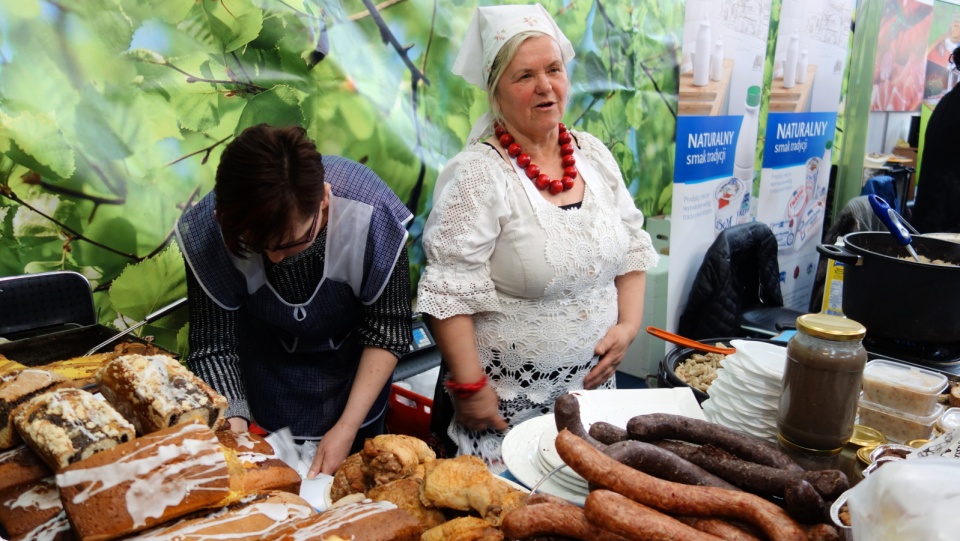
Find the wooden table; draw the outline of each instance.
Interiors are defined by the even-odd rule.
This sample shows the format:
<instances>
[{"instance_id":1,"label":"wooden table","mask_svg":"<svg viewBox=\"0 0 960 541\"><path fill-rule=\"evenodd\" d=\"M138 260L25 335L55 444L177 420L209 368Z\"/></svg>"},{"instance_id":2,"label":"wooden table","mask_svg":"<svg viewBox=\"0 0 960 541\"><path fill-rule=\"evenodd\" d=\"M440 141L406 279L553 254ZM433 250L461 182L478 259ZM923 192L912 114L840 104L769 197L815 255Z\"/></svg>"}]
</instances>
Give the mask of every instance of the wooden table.
<instances>
[{"instance_id":1,"label":"wooden table","mask_svg":"<svg viewBox=\"0 0 960 541\"><path fill-rule=\"evenodd\" d=\"M782 76L775 78L772 84L769 106L769 112L803 112L808 110L808 104L810 97L810 92L814 82L817 66L812 64L807 66L807 75L805 83L796 82L792 88L784 88Z\"/></svg>"},{"instance_id":2,"label":"wooden table","mask_svg":"<svg viewBox=\"0 0 960 541\"><path fill-rule=\"evenodd\" d=\"M709 80L708 84L704 86L693 86L693 70L681 74L679 84L679 115L714 116L718 116L721 112L723 105L727 98L734 62L732 58L724 58L723 63L723 72L720 81Z\"/></svg>"}]
</instances>

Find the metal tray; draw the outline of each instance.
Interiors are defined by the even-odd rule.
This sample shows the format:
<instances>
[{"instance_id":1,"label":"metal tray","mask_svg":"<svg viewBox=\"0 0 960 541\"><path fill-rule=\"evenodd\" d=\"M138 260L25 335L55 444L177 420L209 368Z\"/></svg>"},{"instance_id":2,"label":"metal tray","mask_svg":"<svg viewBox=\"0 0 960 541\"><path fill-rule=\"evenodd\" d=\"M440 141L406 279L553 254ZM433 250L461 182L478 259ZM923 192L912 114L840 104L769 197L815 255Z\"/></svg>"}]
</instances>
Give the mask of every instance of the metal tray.
<instances>
[{"instance_id":1,"label":"metal tray","mask_svg":"<svg viewBox=\"0 0 960 541\"><path fill-rule=\"evenodd\" d=\"M37 366L84 355L91 348L119 332L115 329L99 324L73 328L0 344L0 354L12 360L28 366ZM135 342L147 343L147 341L135 336L127 335L120 339L114 344ZM160 347L153 345L173 357L179 357L176 353Z\"/></svg>"}]
</instances>

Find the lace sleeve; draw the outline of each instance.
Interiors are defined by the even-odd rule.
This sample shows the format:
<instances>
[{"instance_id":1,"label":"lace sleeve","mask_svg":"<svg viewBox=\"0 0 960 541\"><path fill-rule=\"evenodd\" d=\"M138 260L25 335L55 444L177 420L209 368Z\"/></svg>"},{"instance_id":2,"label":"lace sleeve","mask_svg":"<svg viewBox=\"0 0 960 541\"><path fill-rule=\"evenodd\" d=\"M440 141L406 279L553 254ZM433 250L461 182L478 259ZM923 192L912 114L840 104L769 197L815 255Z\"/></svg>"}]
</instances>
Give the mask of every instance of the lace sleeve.
<instances>
[{"instance_id":1,"label":"lace sleeve","mask_svg":"<svg viewBox=\"0 0 960 541\"><path fill-rule=\"evenodd\" d=\"M510 215L506 199L506 176L497 156L492 155L481 148L473 147L455 157L440 174L435 187L434 206L425 226L423 237L423 245L427 263L418 285L417 310L442 319L457 315L500 310L500 304L489 271L489 260L500 232L500 223Z\"/></svg>"},{"instance_id":2,"label":"lace sleeve","mask_svg":"<svg viewBox=\"0 0 960 541\"><path fill-rule=\"evenodd\" d=\"M599 139L585 132L575 132L576 138L586 156L598 165L598 169L602 172L605 181L613 192L616 207L630 235L630 245L624 265L619 274L625 274L632 271L645 271L657 265L659 259L648 232L643 229L644 217L642 213L637 207L624 182L622 173L613 155Z\"/></svg>"}]
</instances>

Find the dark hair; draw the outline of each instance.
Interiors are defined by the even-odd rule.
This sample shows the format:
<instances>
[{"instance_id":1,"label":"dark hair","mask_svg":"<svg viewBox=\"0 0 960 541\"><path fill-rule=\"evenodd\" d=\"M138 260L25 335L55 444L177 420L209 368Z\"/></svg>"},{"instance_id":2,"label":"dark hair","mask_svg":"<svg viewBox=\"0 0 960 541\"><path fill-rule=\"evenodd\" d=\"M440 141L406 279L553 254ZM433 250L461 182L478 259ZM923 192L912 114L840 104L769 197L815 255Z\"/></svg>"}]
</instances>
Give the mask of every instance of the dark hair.
<instances>
[{"instance_id":1,"label":"dark hair","mask_svg":"<svg viewBox=\"0 0 960 541\"><path fill-rule=\"evenodd\" d=\"M948 59L948 61L954 64L954 69L960 69L960 66L957 66L957 61L960 60L960 46L957 46L953 51Z\"/></svg>"},{"instance_id":2,"label":"dark hair","mask_svg":"<svg viewBox=\"0 0 960 541\"><path fill-rule=\"evenodd\" d=\"M225 147L220 159L214 188L217 216L226 246L231 253L242 258L262 252L264 247L281 242L293 225L312 216L318 211L325 195L324 184L324 170L320 154L304 129L298 126L278 127L261 124L246 129Z\"/></svg>"}]
</instances>

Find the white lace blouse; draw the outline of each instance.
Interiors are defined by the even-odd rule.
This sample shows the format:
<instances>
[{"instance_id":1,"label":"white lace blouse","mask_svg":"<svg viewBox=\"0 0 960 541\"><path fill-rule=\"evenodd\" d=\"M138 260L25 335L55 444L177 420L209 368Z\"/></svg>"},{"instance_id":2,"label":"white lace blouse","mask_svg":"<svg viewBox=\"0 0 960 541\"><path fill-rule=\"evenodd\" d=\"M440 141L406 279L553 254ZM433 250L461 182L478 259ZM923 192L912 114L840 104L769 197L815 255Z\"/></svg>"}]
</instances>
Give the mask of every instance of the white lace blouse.
<instances>
[{"instance_id":1,"label":"white lace blouse","mask_svg":"<svg viewBox=\"0 0 960 541\"><path fill-rule=\"evenodd\" d=\"M596 362L592 349L617 321L618 311L614 277L651 268L659 259L643 226L643 217L626 188L614 157L598 139L584 132L571 132L580 147L575 152L578 171L586 184L581 208L561 209L543 198L531 181L488 144L471 145L448 163L437 180L433 208L425 226L423 244L428 263L419 283L417 309L441 319L463 314L473 314L479 359L501 401L501 413L511 426L548 412L559 394L582 388L583 377ZM469 432L453 421L448 432L462 451L482 456L494 471L503 470L499 449L503 434L495 431Z\"/></svg>"}]
</instances>

